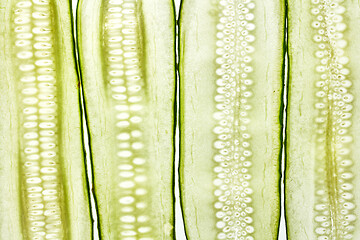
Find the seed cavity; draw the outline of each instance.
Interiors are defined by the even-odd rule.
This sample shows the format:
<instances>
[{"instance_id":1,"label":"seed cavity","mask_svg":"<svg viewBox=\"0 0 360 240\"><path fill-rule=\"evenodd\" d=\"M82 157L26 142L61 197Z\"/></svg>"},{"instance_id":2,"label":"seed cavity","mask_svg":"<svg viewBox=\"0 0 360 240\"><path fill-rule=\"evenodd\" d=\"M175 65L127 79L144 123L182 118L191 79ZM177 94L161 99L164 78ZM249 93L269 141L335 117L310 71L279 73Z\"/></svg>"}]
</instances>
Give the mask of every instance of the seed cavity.
<instances>
[{"instance_id":1,"label":"seed cavity","mask_svg":"<svg viewBox=\"0 0 360 240\"><path fill-rule=\"evenodd\" d=\"M319 78L315 83L316 89L315 93L316 99L314 107L317 112L314 122L316 126L316 166L315 195L316 199L314 209L316 213L314 217L314 232L318 240L333 239L353 239L354 223L357 219L353 213L355 206L352 193L353 189L352 179L353 175L351 167L353 163L351 151L353 140L350 130L352 123L352 104L354 96L351 92L351 81L348 77L350 71L346 66L350 60L346 53L347 42L344 38L344 32L348 26L344 23L345 8L340 0L312 0L311 12L313 16L312 28L314 33L313 41L318 47L313 56L319 61L315 68Z\"/></svg>"},{"instance_id":2,"label":"seed cavity","mask_svg":"<svg viewBox=\"0 0 360 240\"><path fill-rule=\"evenodd\" d=\"M253 95L251 87L253 83L251 74L254 70L251 64L252 60L251 54L256 50L251 44L256 40L252 32L257 27L254 23L255 16L252 12L255 7L254 1L250 0L237 1L227 0L221 0L218 5L219 9L216 49L218 67L215 73L218 77L216 81L217 91L214 99L218 110L213 116L217 123L213 130L217 138L213 143L213 147L216 153L213 159L216 164L214 170L216 177L213 182L216 189L214 195L217 200L214 204L217 220L216 227L218 232L217 239L254 239L252 235L255 231L253 225L252 190L250 182L251 176L250 170L252 165L251 136L246 127L251 122L251 99Z\"/></svg>"},{"instance_id":3,"label":"seed cavity","mask_svg":"<svg viewBox=\"0 0 360 240\"><path fill-rule=\"evenodd\" d=\"M143 214L147 211L149 203L149 190L146 183L148 178L146 174L147 162L147 157L146 146L142 139L145 103L144 99L145 93L144 85L145 81L141 64L141 57L142 57L140 37L140 23L137 11L138 5L137 0L109 0L104 4L103 25L103 58L106 62L106 66L103 71L104 77L107 82L107 88L110 98L109 98L114 110L113 118L116 126L115 139L117 148L114 150L118 165L118 172L116 176L117 188L111 193L119 206L112 213L118 221L114 223L117 233L119 239L151 239L154 231L150 221L145 221L149 216Z\"/></svg>"},{"instance_id":4,"label":"seed cavity","mask_svg":"<svg viewBox=\"0 0 360 240\"><path fill-rule=\"evenodd\" d=\"M22 184L21 190L23 198L22 202L23 216L23 235L31 239L65 239L64 224L65 214L61 208L63 204L61 179L60 174L60 162L58 136L57 104L56 97L57 93L56 80L56 57L54 53L55 40L54 35L53 5L44 0L27 0L25 1L16 1L13 11L14 15L13 21L14 57L18 71L14 73L16 76L19 95L20 139L21 156L20 161L20 180ZM41 50L46 50L46 54L39 54Z\"/></svg>"}]
</instances>

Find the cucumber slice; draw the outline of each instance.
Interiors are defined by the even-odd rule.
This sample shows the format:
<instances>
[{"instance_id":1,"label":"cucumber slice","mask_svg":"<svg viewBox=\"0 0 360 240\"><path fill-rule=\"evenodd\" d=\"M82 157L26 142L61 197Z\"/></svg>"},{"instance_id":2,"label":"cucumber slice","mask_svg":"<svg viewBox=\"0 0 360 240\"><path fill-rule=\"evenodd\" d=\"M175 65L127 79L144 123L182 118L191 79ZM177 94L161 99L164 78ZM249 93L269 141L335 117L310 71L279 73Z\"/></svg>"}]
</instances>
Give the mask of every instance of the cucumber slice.
<instances>
[{"instance_id":1,"label":"cucumber slice","mask_svg":"<svg viewBox=\"0 0 360 240\"><path fill-rule=\"evenodd\" d=\"M285 5L284 1L256 1L252 0L234 1L185 0L182 5L180 24L180 121L181 143L180 170L181 200L188 239L277 239L280 207L280 164L282 117L282 98L284 46L284 27Z\"/></svg>"},{"instance_id":2,"label":"cucumber slice","mask_svg":"<svg viewBox=\"0 0 360 240\"><path fill-rule=\"evenodd\" d=\"M0 0L0 7L0 142L0 239L14 240L25 239L92 239L92 230L85 171L82 141L78 80L74 58L74 50L70 7L68 1L28 0L19 1L13 0Z\"/></svg>"},{"instance_id":3,"label":"cucumber slice","mask_svg":"<svg viewBox=\"0 0 360 240\"><path fill-rule=\"evenodd\" d=\"M175 22L173 4L171 0L143 1L129 0L125 1L119 0L108 1L94 0L79 1L78 12L78 28L79 48L86 106L86 116L88 121L94 178L95 197L97 201L101 235L102 239L173 239L174 224L173 195L174 124L175 74Z\"/></svg>"},{"instance_id":4,"label":"cucumber slice","mask_svg":"<svg viewBox=\"0 0 360 240\"><path fill-rule=\"evenodd\" d=\"M360 115L359 107L360 99L356 94L360 91L360 82L356 79L360 74L358 64L360 60L360 51L359 47L360 35L359 27L360 23L360 10L358 1L345 1L337 0L321 1L317 0L305 1L290 1L289 2L289 53L290 61L289 100L287 132L286 198L286 215L289 239L315 239L319 240L348 239L360 239L360 206L360 179L358 175L360 164L357 160L360 155Z\"/></svg>"}]
</instances>

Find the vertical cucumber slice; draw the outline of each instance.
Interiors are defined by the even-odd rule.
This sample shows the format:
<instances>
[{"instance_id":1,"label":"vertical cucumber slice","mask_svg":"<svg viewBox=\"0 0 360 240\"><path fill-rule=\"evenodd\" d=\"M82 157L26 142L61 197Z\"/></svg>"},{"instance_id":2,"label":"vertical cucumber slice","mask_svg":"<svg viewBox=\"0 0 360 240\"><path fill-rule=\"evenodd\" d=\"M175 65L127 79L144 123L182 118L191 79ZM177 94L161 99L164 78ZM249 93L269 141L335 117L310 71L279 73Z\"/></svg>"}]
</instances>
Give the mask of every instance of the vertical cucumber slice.
<instances>
[{"instance_id":1,"label":"vertical cucumber slice","mask_svg":"<svg viewBox=\"0 0 360 240\"><path fill-rule=\"evenodd\" d=\"M356 79L360 74L359 64L360 60L360 33L359 29L360 21L360 9L358 1L330 0L326 1L320 0L302 1L290 0L288 16L289 22L289 55L290 59L289 84L289 101L287 130L286 203L286 215L289 239L315 239L319 240L348 239L360 239L360 194L360 179L357 174L360 168L358 159L360 155L360 98L356 95L360 90L360 82Z\"/></svg>"},{"instance_id":2,"label":"vertical cucumber slice","mask_svg":"<svg viewBox=\"0 0 360 240\"><path fill-rule=\"evenodd\" d=\"M0 157L0 239L14 240L25 239L68 239L72 240L91 239L92 232L81 135L81 125L78 81L74 56L70 7L68 1L31 0L0 0Z\"/></svg>"},{"instance_id":3,"label":"vertical cucumber slice","mask_svg":"<svg viewBox=\"0 0 360 240\"><path fill-rule=\"evenodd\" d=\"M128 0L120 1L83 0L78 3L78 29L79 49L86 107L86 115L89 127L95 191L102 239L173 239L174 218L173 213L173 179L174 133L175 65L175 24L173 2L169 0L145 1Z\"/></svg>"},{"instance_id":4,"label":"vertical cucumber slice","mask_svg":"<svg viewBox=\"0 0 360 240\"><path fill-rule=\"evenodd\" d=\"M216 1L202 0L185 0L182 5L180 24L180 120L181 144L180 169L181 198L187 234L189 240L206 239L277 239L280 207L280 164L282 116L282 100L284 41L284 27L285 5L284 1L265 1L245 0L241 1L221 0Z\"/></svg>"}]
</instances>

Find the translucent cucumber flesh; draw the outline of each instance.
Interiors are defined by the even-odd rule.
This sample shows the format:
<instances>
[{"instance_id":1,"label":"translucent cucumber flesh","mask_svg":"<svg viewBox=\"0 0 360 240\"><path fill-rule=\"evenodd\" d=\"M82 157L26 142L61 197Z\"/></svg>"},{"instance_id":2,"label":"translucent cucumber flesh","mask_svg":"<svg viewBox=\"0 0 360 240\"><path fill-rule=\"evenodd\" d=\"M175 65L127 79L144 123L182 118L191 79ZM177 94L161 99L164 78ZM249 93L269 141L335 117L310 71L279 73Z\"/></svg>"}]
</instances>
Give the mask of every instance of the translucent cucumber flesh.
<instances>
[{"instance_id":1,"label":"translucent cucumber flesh","mask_svg":"<svg viewBox=\"0 0 360 240\"><path fill-rule=\"evenodd\" d=\"M290 36L289 40L290 48L290 77L288 135L287 151L286 192L286 204L289 233L290 239L302 239L306 236L312 239L324 240L347 239L358 239L360 235L358 231L357 188L358 181L356 174L358 167L356 160L358 156L357 150L359 125L356 120L358 113L358 101L355 93L359 90L355 75L357 71L353 61L357 61L357 29L358 20L354 17L358 12L358 4L342 1L333 0L327 1L313 1L306 2L303 8L307 10L301 13L296 10L295 2L290 4ZM293 217L304 208L297 203L303 200L308 212L299 218ZM302 61L312 63L305 65ZM303 23L299 18L306 19ZM301 32L302 38L297 38ZM299 166L304 166L299 172ZM307 198L303 197L306 191Z\"/></svg>"},{"instance_id":2,"label":"translucent cucumber flesh","mask_svg":"<svg viewBox=\"0 0 360 240\"><path fill-rule=\"evenodd\" d=\"M213 3L198 1L185 1L182 8L180 26L181 30L180 39L180 111L181 119L180 123L181 143L180 172L181 196L187 235L188 239L276 239L279 213L279 160L281 144L281 104L283 44L284 3L251 1L217 1Z\"/></svg>"},{"instance_id":3,"label":"translucent cucumber flesh","mask_svg":"<svg viewBox=\"0 0 360 240\"><path fill-rule=\"evenodd\" d=\"M69 2L41 0L10 0L0 2L0 72L0 182L0 192L4 193L0 196L0 238L9 240L28 239L34 240L57 239L78 239L82 237L88 240L92 237L83 153L81 138L81 131L78 78L74 59Z\"/></svg>"},{"instance_id":4,"label":"translucent cucumber flesh","mask_svg":"<svg viewBox=\"0 0 360 240\"><path fill-rule=\"evenodd\" d=\"M97 201L100 231L102 239L173 239L173 201L172 189L173 159L174 103L175 81L174 25L173 6L171 1L162 0L158 2L129 0L125 1L110 1L104 2L92 0L90 5L85 1L79 2L78 23L79 49L82 70L87 119L89 126L92 161L94 172L94 180L95 196Z\"/></svg>"},{"instance_id":5,"label":"translucent cucumber flesh","mask_svg":"<svg viewBox=\"0 0 360 240\"><path fill-rule=\"evenodd\" d=\"M19 168L22 195L21 203L24 216L23 221L23 233L26 239L60 239L67 238L66 227L66 214L61 172L61 156L59 152L59 131L61 127L57 116L62 113L58 110L57 93L57 71L56 45L54 23L52 19L53 13L53 5L46 1L19 1L14 5L13 26L13 33L12 37L14 44L13 58L17 69L16 76L18 96L17 100L20 120L19 125L20 142L19 148L21 152Z\"/></svg>"}]
</instances>

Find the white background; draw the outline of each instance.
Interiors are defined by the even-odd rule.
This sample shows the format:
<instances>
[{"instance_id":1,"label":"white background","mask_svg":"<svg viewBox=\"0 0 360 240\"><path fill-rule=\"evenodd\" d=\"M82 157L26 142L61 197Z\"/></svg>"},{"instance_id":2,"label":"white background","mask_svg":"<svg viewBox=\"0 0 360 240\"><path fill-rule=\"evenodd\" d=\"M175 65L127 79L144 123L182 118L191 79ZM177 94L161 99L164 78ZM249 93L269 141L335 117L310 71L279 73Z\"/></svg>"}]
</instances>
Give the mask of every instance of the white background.
<instances>
[{"instance_id":1,"label":"white background","mask_svg":"<svg viewBox=\"0 0 360 240\"><path fill-rule=\"evenodd\" d=\"M178 176L178 168L179 156L178 151L176 155L175 172L175 181L176 213L176 220L175 224L176 232L176 240L186 240L184 231L183 222L179 200ZM282 198L282 214L281 218L280 231L279 240L286 240L285 226L283 210L284 202ZM97 222L94 205L93 196L91 196L92 207L93 211L93 217L95 221L94 228L95 240L99 239L97 235L98 233L97 228L96 230ZM84 129L85 137L85 147L87 158L86 157L88 166L90 166L89 152L87 134L86 128ZM178 16L179 11L180 1L182 0L175 0L176 11ZM72 0L73 6L74 20L76 11L77 0ZM177 133L176 140L176 146L178 146L179 140L179 133L177 128L176 135ZM91 180L91 172L90 168L88 173ZM194 240L212 240L210 239L191 239ZM145 0L148 1L157 1L155 0ZM261 240L268 240L266 239L258 239ZM92 185L90 182L90 188ZM84 115L83 120L85 121ZM179 94L176 95L179 96ZM281 165L284 166L284 164ZM283 183L282 186L283 189Z\"/></svg>"}]
</instances>

